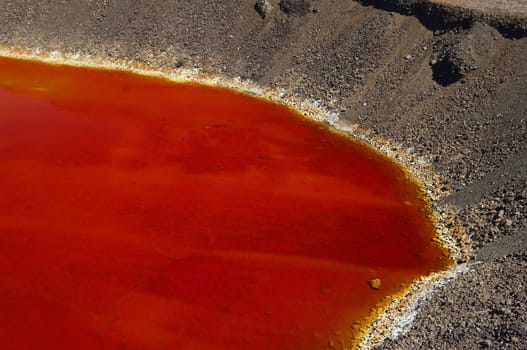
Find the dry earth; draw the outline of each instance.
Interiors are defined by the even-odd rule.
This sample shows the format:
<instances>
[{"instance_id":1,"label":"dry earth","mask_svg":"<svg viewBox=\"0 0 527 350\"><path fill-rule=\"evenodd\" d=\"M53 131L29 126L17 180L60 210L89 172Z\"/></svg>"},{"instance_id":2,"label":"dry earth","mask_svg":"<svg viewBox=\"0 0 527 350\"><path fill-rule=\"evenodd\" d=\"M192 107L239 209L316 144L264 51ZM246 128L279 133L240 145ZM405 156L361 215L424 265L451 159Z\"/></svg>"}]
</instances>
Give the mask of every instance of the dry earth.
<instances>
[{"instance_id":1,"label":"dry earth","mask_svg":"<svg viewBox=\"0 0 527 350\"><path fill-rule=\"evenodd\" d=\"M0 4L0 44L4 46L65 52L114 59L126 58L156 67L181 68L198 67L206 72L256 81L263 87L284 88L289 94L320 100L325 106L340 113L341 122L359 125L430 160L436 172L447 179L452 193L433 203L437 209L454 208L465 231L472 238L475 248L468 272L440 288L431 299L422 305L410 331L396 339L388 339L377 349L475 349L480 348L527 349L527 98L527 5L525 0L508 1L456 0L430 1L274 0L262 1L232 0L214 1L140 0L63 1L3 0Z\"/></svg>"}]
</instances>

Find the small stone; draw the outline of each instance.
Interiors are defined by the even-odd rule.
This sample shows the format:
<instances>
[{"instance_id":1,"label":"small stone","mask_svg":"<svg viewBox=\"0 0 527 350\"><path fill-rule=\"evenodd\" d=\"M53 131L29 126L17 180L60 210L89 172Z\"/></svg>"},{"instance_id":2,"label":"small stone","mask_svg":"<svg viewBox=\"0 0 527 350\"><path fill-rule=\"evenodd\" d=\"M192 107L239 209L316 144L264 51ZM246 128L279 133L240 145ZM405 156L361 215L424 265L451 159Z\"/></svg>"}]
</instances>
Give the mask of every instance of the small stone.
<instances>
[{"instance_id":1,"label":"small stone","mask_svg":"<svg viewBox=\"0 0 527 350\"><path fill-rule=\"evenodd\" d=\"M520 340L518 337L514 336L511 337L511 342L516 343L518 343Z\"/></svg>"},{"instance_id":2,"label":"small stone","mask_svg":"<svg viewBox=\"0 0 527 350\"><path fill-rule=\"evenodd\" d=\"M411 55L407 55L404 57L406 60L409 60L413 57Z\"/></svg>"},{"instance_id":3,"label":"small stone","mask_svg":"<svg viewBox=\"0 0 527 350\"><path fill-rule=\"evenodd\" d=\"M260 16L264 19L272 13L273 7L270 0L261 0L257 1L254 7Z\"/></svg>"},{"instance_id":4,"label":"small stone","mask_svg":"<svg viewBox=\"0 0 527 350\"><path fill-rule=\"evenodd\" d=\"M512 226L513 222L512 220L508 219L505 221L505 225L508 227Z\"/></svg>"},{"instance_id":5,"label":"small stone","mask_svg":"<svg viewBox=\"0 0 527 350\"><path fill-rule=\"evenodd\" d=\"M501 308L500 311L501 314L506 315L511 315L512 313L510 309L506 308Z\"/></svg>"},{"instance_id":6,"label":"small stone","mask_svg":"<svg viewBox=\"0 0 527 350\"><path fill-rule=\"evenodd\" d=\"M490 348L492 345L492 341L487 339L482 341L481 340L480 344L482 348Z\"/></svg>"},{"instance_id":7,"label":"small stone","mask_svg":"<svg viewBox=\"0 0 527 350\"><path fill-rule=\"evenodd\" d=\"M377 278L369 281L369 284L371 288L376 290L380 289L381 285L381 280Z\"/></svg>"}]
</instances>

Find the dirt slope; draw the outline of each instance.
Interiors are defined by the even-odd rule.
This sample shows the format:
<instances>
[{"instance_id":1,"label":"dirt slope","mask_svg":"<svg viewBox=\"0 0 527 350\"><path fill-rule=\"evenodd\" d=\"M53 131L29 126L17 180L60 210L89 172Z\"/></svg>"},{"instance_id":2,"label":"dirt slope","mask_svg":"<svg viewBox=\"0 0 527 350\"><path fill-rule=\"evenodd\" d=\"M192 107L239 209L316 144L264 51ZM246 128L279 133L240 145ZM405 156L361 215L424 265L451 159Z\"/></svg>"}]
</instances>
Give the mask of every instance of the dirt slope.
<instances>
[{"instance_id":1,"label":"dirt slope","mask_svg":"<svg viewBox=\"0 0 527 350\"><path fill-rule=\"evenodd\" d=\"M156 66L173 67L199 67L208 72L257 81L261 86L282 87L292 94L320 100L327 106L340 112L344 122L363 126L432 160L436 172L447 178L454 193L434 203L436 207L458 206L464 228L473 239L476 249L474 259L479 261L471 271L439 290L434 298L424 305L411 331L397 340L388 340L380 349L435 348L492 348L527 349L526 263L527 205L527 58L526 18L524 12L484 8L469 8L449 5L453 0L434 3L418 1L370 1L361 3L350 0L281 0L257 1L234 0L224 1L129 0L113 1L57 1L5 0L0 3L0 45L84 54L110 58L126 58ZM505 5L525 7L525 1L499 1Z\"/></svg>"}]
</instances>

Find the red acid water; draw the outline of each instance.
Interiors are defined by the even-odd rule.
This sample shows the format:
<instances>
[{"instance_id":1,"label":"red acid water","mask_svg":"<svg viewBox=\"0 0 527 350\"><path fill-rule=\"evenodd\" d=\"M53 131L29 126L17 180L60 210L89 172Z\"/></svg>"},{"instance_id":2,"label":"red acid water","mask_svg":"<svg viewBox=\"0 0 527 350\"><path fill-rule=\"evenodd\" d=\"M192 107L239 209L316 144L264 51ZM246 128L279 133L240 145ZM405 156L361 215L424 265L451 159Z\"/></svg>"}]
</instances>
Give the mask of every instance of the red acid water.
<instances>
[{"instance_id":1,"label":"red acid water","mask_svg":"<svg viewBox=\"0 0 527 350\"><path fill-rule=\"evenodd\" d=\"M352 326L365 317L374 305L417 277L445 268L449 263L444 250L432 241L434 229L417 186L397 166L371 149L305 119L287 108L225 89L178 83L121 72L78 68L0 58L0 349L314 349L347 347L358 331ZM381 289L372 289L367 281L381 279Z\"/></svg>"}]
</instances>

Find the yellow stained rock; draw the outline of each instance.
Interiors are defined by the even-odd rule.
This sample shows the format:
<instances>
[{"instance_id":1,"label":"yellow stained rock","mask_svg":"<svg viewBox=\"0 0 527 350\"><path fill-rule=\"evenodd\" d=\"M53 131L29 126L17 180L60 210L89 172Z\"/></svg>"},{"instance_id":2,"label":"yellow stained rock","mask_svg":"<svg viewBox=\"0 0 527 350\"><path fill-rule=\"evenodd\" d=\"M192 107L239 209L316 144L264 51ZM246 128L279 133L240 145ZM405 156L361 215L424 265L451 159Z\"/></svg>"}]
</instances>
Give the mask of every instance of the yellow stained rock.
<instances>
[{"instance_id":1,"label":"yellow stained rock","mask_svg":"<svg viewBox=\"0 0 527 350\"><path fill-rule=\"evenodd\" d=\"M369 281L369 284L371 288L376 290L380 288L381 286L381 280L377 278L378 279L373 279Z\"/></svg>"}]
</instances>

